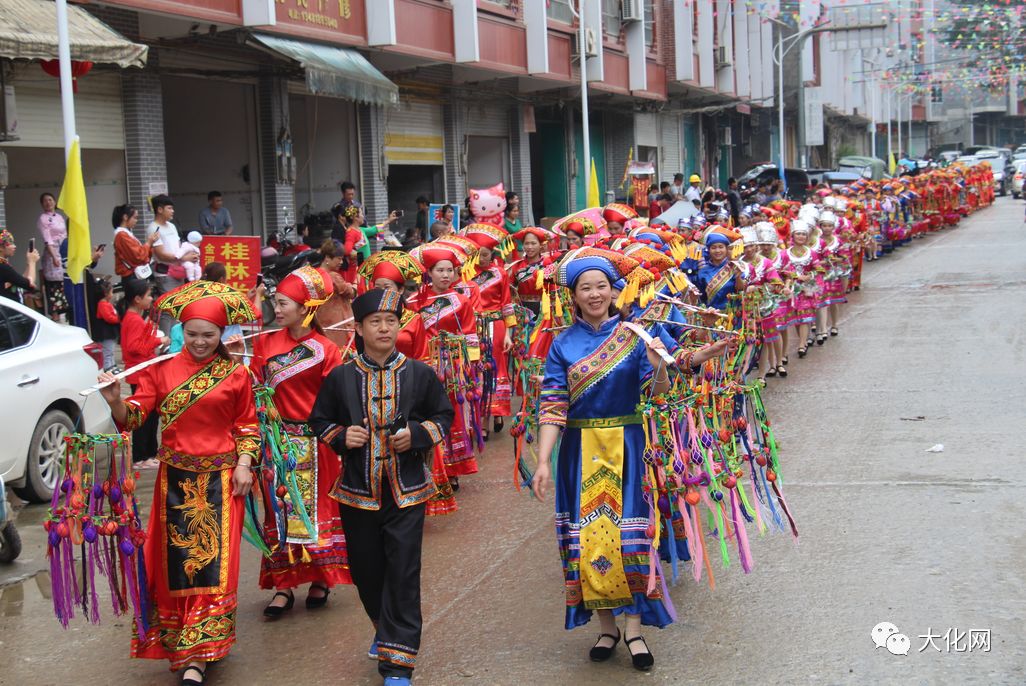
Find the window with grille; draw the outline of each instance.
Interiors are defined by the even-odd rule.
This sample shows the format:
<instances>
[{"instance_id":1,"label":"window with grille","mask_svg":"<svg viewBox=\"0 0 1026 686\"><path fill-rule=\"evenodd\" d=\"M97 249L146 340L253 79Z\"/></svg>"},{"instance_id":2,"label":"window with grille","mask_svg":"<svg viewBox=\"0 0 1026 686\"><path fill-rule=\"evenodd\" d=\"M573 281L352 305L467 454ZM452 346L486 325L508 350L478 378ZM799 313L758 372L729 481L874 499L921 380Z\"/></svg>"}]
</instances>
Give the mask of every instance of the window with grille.
<instances>
[{"instance_id":1,"label":"window with grille","mask_svg":"<svg viewBox=\"0 0 1026 686\"><path fill-rule=\"evenodd\" d=\"M548 0L547 11L547 16L551 19L561 21L568 23L573 23L574 19L574 15L569 4L573 0Z\"/></svg>"},{"instance_id":2,"label":"window with grille","mask_svg":"<svg viewBox=\"0 0 1026 686\"><path fill-rule=\"evenodd\" d=\"M943 103L943 88L940 86L931 86L931 103L938 104Z\"/></svg>"},{"instance_id":3,"label":"window with grille","mask_svg":"<svg viewBox=\"0 0 1026 686\"><path fill-rule=\"evenodd\" d=\"M655 7L654 9L655 0L644 0L644 21L645 41L646 47L650 50L654 49L655 41Z\"/></svg>"},{"instance_id":4,"label":"window with grille","mask_svg":"<svg viewBox=\"0 0 1026 686\"><path fill-rule=\"evenodd\" d=\"M604 34L609 37L615 39L619 37L621 30L621 0L602 0L602 21Z\"/></svg>"}]
</instances>

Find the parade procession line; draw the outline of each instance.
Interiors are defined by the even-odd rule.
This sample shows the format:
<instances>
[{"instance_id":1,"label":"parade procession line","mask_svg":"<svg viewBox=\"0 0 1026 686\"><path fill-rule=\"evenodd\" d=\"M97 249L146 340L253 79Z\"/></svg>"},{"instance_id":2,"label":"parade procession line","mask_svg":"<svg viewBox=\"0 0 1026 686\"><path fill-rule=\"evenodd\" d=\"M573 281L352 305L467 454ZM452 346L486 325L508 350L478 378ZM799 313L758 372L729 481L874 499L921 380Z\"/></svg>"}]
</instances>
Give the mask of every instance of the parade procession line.
<instances>
[{"instance_id":1,"label":"parade procession line","mask_svg":"<svg viewBox=\"0 0 1026 686\"><path fill-rule=\"evenodd\" d=\"M652 684L1017 684L1026 682L1026 658L1021 621L1026 614L1026 548L1022 525L1022 379L1026 378L1026 287L1022 280L1026 243L1021 204L1000 197L995 205L865 267L862 291L852 294L838 335L800 361L792 352L788 380L772 379L764 397L783 446L783 480L802 535L798 546L786 534L751 535L755 566L751 574L714 562L716 589L694 582L685 568L671 593L680 621L663 631L647 630L646 638L659 662L653 673L637 675L622 644L609 664L591 664L586 656L598 633L597 623L569 633L562 628L564 600L550 501L542 505L512 487L512 443L506 432L491 438L477 475L462 478L458 513L427 521L422 575L425 628L415 682L422 686L477 685ZM45 507L31 506L18 515L25 548L17 563L0 568L0 684L173 684L162 664L128 658L129 623L106 614L97 628L77 618L63 631L52 615L42 521ZM297 611L273 625L260 618L271 594L257 590L258 554L250 546L243 547L237 645L228 659L210 669L207 684L380 684L366 651L373 634L352 587L336 588L324 612ZM908 656L875 647L870 632L881 622L891 622L911 640ZM971 630L988 631L988 649L965 650ZM154 473L143 473L139 497L149 508ZM941 453L924 452L937 442L945 445Z\"/></svg>"}]
</instances>

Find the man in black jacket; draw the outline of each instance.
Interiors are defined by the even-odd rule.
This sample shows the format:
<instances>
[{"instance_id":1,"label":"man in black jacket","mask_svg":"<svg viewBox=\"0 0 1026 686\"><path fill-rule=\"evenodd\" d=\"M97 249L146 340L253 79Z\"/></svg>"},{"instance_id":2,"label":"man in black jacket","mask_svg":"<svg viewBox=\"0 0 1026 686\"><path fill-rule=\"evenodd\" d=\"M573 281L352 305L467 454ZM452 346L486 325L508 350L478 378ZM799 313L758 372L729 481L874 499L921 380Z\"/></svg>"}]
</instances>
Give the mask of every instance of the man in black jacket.
<instances>
[{"instance_id":1,"label":"man in black jacket","mask_svg":"<svg viewBox=\"0 0 1026 686\"><path fill-rule=\"evenodd\" d=\"M378 658L378 669L387 686L409 685L421 637L420 573L425 504L436 492L428 467L431 450L447 436L455 411L433 369L419 361L410 359L395 349L404 304L398 291L374 289L355 299L352 304L357 334L362 338L362 351L354 360L333 370L323 383L309 420L315 432L342 457L342 470L330 496L339 502L352 576L365 610L377 629L370 655Z\"/></svg>"}]
</instances>

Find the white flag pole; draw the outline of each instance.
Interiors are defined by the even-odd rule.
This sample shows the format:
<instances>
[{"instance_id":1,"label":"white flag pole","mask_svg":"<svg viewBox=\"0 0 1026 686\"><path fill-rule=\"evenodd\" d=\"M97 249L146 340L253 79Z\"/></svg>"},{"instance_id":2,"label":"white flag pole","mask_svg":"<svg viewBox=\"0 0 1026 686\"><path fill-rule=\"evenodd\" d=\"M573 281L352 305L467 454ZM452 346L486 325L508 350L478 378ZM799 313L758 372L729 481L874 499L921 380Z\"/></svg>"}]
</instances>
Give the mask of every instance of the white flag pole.
<instances>
[{"instance_id":1,"label":"white flag pole","mask_svg":"<svg viewBox=\"0 0 1026 686\"><path fill-rule=\"evenodd\" d=\"M71 69L70 44L68 26L67 0L56 0L56 11L58 42L58 53L60 72L60 82L65 149L65 157L66 161L76 134L72 74Z\"/></svg>"}]
</instances>

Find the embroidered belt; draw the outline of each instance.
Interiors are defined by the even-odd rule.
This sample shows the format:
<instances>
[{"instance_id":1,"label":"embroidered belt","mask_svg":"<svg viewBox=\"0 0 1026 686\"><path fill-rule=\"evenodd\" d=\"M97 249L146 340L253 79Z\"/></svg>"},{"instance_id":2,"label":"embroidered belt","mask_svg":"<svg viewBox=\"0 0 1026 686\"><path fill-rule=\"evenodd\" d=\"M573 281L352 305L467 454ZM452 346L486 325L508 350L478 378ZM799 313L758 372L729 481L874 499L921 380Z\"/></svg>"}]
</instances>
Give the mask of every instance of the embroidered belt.
<instances>
[{"instance_id":1,"label":"embroidered belt","mask_svg":"<svg viewBox=\"0 0 1026 686\"><path fill-rule=\"evenodd\" d=\"M638 414L629 415L603 418L591 418L567 419L566 424L567 428L576 428L580 429L591 428L604 428L619 427L631 425L642 424L642 416Z\"/></svg>"},{"instance_id":2,"label":"embroidered belt","mask_svg":"<svg viewBox=\"0 0 1026 686\"><path fill-rule=\"evenodd\" d=\"M312 429L310 423L292 420L282 418L283 427L288 434L294 436L314 436L316 435Z\"/></svg>"},{"instance_id":3,"label":"embroidered belt","mask_svg":"<svg viewBox=\"0 0 1026 686\"><path fill-rule=\"evenodd\" d=\"M237 462L237 455L236 451L205 456L196 456L183 454L161 445L158 450L157 459L170 466L187 471L200 472L218 471L234 467Z\"/></svg>"}]
</instances>

